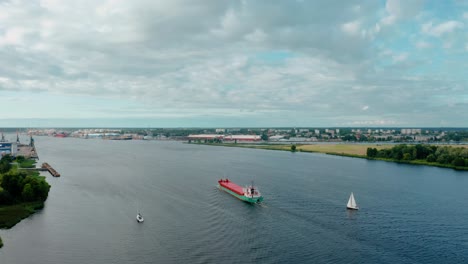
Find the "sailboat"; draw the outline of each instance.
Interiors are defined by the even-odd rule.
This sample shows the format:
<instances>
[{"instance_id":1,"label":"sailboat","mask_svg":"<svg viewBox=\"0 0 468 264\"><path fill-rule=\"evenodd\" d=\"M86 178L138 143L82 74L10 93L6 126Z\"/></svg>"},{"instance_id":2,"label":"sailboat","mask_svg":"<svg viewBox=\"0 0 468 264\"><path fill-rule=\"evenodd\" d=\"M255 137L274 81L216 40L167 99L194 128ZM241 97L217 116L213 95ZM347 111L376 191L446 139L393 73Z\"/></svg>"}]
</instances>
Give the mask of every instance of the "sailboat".
<instances>
[{"instance_id":1,"label":"sailboat","mask_svg":"<svg viewBox=\"0 0 468 264\"><path fill-rule=\"evenodd\" d=\"M144 222L144 219L140 213L139 208L139 204L138 202L137 208L138 206L136 219L138 223L140 223Z\"/></svg>"},{"instance_id":2,"label":"sailboat","mask_svg":"<svg viewBox=\"0 0 468 264\"><path fill-rule=\"evenodd\" d=\"M138 211L136 218L137 222L141 223L144 222L144 219L140 213Z\"/></svg>"},{"instance_id":3,"label":"sailboat","mask_svg":"<svg viewBox=\"0 0 468 264\"><path fill-rule=\"evenodd\" d=\"M360 209L359 208L356 203L355 199L354 198L353 192L352 192L349 198L347 205L347 209L356 210Z\"/></svg>"}]
</instances>

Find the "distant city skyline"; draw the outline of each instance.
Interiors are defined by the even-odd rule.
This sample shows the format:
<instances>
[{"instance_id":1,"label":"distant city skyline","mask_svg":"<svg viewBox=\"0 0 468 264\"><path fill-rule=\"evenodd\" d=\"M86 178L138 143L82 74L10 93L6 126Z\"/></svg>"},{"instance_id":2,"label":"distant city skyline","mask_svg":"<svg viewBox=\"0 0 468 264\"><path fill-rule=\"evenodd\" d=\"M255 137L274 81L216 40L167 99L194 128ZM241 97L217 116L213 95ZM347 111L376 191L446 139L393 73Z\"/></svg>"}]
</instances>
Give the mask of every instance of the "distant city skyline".
<instances>
[{"instance_id":1,"label":"distant city skyline","mask_svg":"<svg viewBox=\"0 0 468 264\"><path fill-rule=\"evenodd\" d=\"M197 5L190 1L124 1L120 0L90 1L0 1L0 59L4 62L0 67L0 127L409 127L468 127L468 12L468 1L409 0L363 1L229 1L209 0Z\"/></svg>"}]
</instances>

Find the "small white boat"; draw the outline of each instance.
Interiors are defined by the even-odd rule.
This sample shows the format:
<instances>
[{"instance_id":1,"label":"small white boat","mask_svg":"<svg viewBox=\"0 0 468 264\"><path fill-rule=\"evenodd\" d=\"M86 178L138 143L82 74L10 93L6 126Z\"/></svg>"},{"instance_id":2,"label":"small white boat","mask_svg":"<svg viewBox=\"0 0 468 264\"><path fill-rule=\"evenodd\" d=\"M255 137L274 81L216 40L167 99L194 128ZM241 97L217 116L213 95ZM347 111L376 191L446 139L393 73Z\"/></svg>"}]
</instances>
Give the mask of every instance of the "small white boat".
<instances>
[{"instance_id":1,"label":"small white boat","mask_svg":"<svg viewBox=\"0 0 468 264\"><path fill-rule=\"evenodd\" d=\"M144 219L140 213L138 213L136 217L137 222L141 223L145 220Z\"/></svg>"},{"instance_id":2,"label":"small white boat","mask_svg":"<svg viewBox=\"0 0 468 264\"><path fill-rule=\"evenodd\" d=\"M354 197L353 193L351 193L351 194L348 201L347 205L347 209L356 210L360 209L359 208L357 205L355 200Z\"/></svg>"}]
</instances>

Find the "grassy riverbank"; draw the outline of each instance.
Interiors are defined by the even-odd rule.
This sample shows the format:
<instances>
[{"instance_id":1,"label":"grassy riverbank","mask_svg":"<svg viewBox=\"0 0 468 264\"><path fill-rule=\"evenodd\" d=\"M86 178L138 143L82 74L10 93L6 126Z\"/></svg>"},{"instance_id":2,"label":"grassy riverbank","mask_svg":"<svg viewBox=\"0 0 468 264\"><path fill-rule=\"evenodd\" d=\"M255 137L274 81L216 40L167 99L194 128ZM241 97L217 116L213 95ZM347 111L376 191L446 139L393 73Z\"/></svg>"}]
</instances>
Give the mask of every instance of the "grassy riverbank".
<instances>
[{"instance_id":1,"label":"grassy riverbank","mask_svg":"<svg viewBox=\"0 0 468 264\"><path fill-rule=\"evenodd\" d=\"M20 168L35 168L36 166L36 161L31 159L27 159L25 160L17 163L19 164Z\"/></svg>"},{"instance_id":2,"label":"grassy riverbank","mask_svg":"<svg viewBox=\"0 0 468 264\"><path fill-rule=\"evenodd\" d=\"M23 219L27 218L38 210L43 208L44 204L43 202L34 202L30 203L24 203L7 206L0 206L0 228L4 229L8 229L12 227L18 223ZM0 248L4 246L0 236Z\"/></svg>"},{"instance_id":3,"label":"grassy riverbank","mask_svg":"<svg viewBox=\"0 0 468 264\"><path fill-rule=\"evenodd\" d=\"M421 165L433 166L445 168L450 168L458 170L468 170L468 167L455 166L451 164L443 164L435 162L429 162L423 159L417 160L409 160L375 157L367 157L367 148L374 148L378 150L391 149L395 145L356 144L313 144L311 145L296 145L296 152L305 152L320 153L332 155L370 159L368 160L377 160L400 163L406 164ZM232 147L239 147L261 149L269 150L290 151L292 144L285 144L281 145L277 144L245 144L223 143L219 144L213 143L209 143L205 145ZM460 147L468 148L468 146L465 145Z\"/></svg>"},{"instance_id":4,"label":"grassy riverbank","mask_svg":"<svg viewBox=\"0 0 468 264\"><path fill-rule=\"evenodd\" d=\"M372 147L379 149L391 148L391 145L384 145L378 146L370 144L316 144L312 145L296 145L296 152L311 152L328 154L335 155L350 156L364 158L366 157L367 148ZM273 144L246 144L224 143L219 144L213 143L201 143L201 144L217 146L234 147L239 147L260 149L273 150L287 151L291 151L291 144L287 145Z\"/></svg>"},{"instance_id":5,"label":"grassy riverbank","mask_svg":"<svg viewBox=\"0 0 468 264\"><path fill-rule=\"evenodd\" d=\"M391 146L387 145L378 146L369 144L364 145L362 144L316 144L312 145L296 145L296 151L303 152L314 152L327 154L340 155L350 156L365 157L366 155L367 148L374 147L378 149L391 148ZM263 149L291 151L291 145L250 145L250 147Z\"/></svg>"},{"instance_id":6,"label":"grassy riverbank","mask_svg":"<svg viewBox=\"0 0 468 264\"><path fill-rule=\"evenodd\" d=\"M12 227L38 210L44 208L44 203L40 201L37 202L23 203L0 207L0 228L5 228L7 229Z\"/></svg>"},{"instance_id":7,"label":"grassy riverbank","mask_svg":"<svg viewBox=\"0 0 468 264\"><path fill-rule=\"evenodd\" d=\"M23 219L29 216L44 207L44 202L47 198L50 186L46 181L44 177L39 175L38 171L31 171L21 170L18 168L28 168L35 167L35 161L21 157L13 158L7 154L0 161L0 228L11 228Z\"/></svg>"}]
</instances>

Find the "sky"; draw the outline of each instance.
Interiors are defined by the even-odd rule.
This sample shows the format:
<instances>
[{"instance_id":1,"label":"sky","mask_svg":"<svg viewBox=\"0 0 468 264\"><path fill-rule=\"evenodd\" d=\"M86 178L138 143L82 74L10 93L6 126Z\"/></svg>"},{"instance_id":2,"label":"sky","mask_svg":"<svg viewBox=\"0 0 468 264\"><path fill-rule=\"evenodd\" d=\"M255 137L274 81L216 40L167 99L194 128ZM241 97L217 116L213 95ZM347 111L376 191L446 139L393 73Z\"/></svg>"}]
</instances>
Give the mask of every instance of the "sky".
<instances>
[{"instance_id":1,"label":"sky","mask_svg":"<svg viewBox=\"0 0 468 264\"><path fill-rule=\"evenodd\" d=\"M110 126L115 127L238 127L242 126L309 127L381 126L386 127L468 127L468 2L460 0L435 1L413 0L341 0L305 1L165 0L109 0L105 1L87 0L74 1L42 0L0 0L0 127Z\"/></svg>"}]
</instances>

